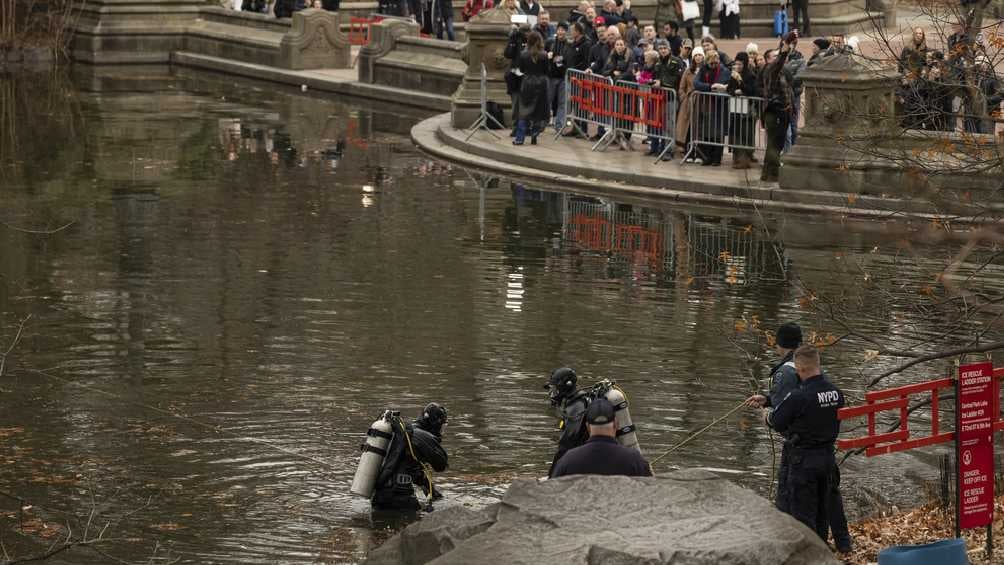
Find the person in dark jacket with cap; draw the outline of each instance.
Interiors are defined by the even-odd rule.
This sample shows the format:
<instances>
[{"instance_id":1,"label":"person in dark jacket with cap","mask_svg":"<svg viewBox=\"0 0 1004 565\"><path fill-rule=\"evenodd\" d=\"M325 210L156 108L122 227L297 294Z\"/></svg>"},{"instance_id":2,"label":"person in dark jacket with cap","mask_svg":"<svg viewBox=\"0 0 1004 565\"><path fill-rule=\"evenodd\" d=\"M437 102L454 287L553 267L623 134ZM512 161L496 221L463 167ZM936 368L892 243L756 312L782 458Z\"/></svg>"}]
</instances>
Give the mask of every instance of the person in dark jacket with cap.
<instances>
[{"instance_id":1,"label":"person in dark jacket with cap","mask_svg":"<svg viewBox=\"0 0 1004 565\"><path fill-rule=\"evenodd\" d=\"M747 405L762 408L772 408L777 406L790 394L799 389L801 384L794 360L795 351L802 345L803 336L800 326L792 321L779 326L775 334L775 349L781 359L770 371L770 390L764 394L756 394L747 399ZM838 550L843 553L849 552L852 546L841 494L839 490L839 467L834 466L833 474L830 478L830 497L828 503L829 525L832 530L835 544ZM788 478L791 438L782 434L785 440L782 446L778 475L778 483L776 505L782 511L789 512L790 507Z\"/></svg>"},{"instance_id":2,"label":"person in dark jacket with cap","mask_svg":"<svg viewBox=\"0 0 1004 565\"><path fill-rule=\"evenodd\" d=\"M613 405L604 398L597 398L591 402L586 413L587 426L590 437L585 444L567 452L551 470L550 478L572 475L586 474L603 475L652 476L651 466L637 450L622 446L616 439L615 412Z\"/></svg>"},{"instance_id":3,"label":"person in dark jacket with cap","mask_svg":"<svg viewBox=\"0 0 1004 565\"><path fill-rule=\"evenodd\" d=\"M829 508L832 490L831 486L836 467L834 447L840 428L837 412L846 403L843 394L823 375L818 348L811 345L804 345L795 350L793 360L801 385L772 408L765 409L765 423L786 437L788 475L787 482L787 508L779 508L794 517L816 532L825 543L828 537Z\"/></svg>"}]
</instances>

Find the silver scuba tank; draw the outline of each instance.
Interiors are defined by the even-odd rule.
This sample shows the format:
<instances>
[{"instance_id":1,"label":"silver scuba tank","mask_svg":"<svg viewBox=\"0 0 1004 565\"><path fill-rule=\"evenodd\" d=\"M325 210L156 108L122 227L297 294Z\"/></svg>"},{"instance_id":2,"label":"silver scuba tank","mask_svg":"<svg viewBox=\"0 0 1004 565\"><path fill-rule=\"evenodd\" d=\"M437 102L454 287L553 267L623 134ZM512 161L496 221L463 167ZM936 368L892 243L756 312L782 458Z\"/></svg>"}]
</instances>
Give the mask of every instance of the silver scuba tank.
<instances>
[{"instance_id":1,"label":"silver scuba tank","mask_svg":"<svg viewBox=\"0 0 1004 565\"><path fill-rule=\"evenodd\" d=\"M621 445L641 451L635 426L631 417L626 396L621 389L617 387L615 382L604 380L597 385L602 396L614 406L615 412L615 423L617 439Z\"/></svg>"},{"instance_id":2,"label":"silver scuba tank","mask_svg":"<svg viewBox=\"0 0 1004 565\"><path fill-rule=\"evenodd\" d=\"M387 454L387 448L394 434L388 411L383 414L379 419L373 422L367 432L366 442L361 446L362 452L350 490L351 493L366 498L370 498L374 491L377 479Z\"/></svg>"}]
</instances>

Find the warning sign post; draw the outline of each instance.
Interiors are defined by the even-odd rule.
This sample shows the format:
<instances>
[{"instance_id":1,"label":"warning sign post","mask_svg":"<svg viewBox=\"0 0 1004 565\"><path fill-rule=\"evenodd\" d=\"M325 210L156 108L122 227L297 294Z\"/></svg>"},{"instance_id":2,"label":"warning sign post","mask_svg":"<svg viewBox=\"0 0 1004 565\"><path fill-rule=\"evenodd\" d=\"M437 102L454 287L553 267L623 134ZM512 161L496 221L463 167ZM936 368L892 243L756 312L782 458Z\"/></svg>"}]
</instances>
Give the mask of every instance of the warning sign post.
<instances>
[{"instance_id":1,"label":"warning sign post","mask_svg":"<svg viewBox=\"0 0 1004 565\"><path fill-rule=\"evenodd\" d=\"M840 420L863 417L867 419L867 435L837 440L838 449L863 449L869 457L955 441L956 449L956 509L955 532L959 538L962 529L987 527L987 555L992 556L992 527L994 504L994 433L1004 430L1004 422L1000 414L1000 384L1004 377L1004 367L994 368L991 361L959 366L957 375L883 390L866 392L865 404L842 408L837 412ZM925 434L909 427L909 415L919 404L912 405L909 399L929 395L931 433ZM953 432L944 431L939 416L940 394L955 389L955 427ZM899 428L879 432L879 414L899 413Z\"/></svg>"},{"instance_id":2,"label":"warning sign post","mask_svg":"<svg viewBox=\"0 0 1004 565\"><path fill-rule=\"evenodd\" d=\"M994 502L994 424L999 418L998 387L991 362L959 366L956 384L956 506L956 536L960 535L962 529L978 528L992 525Z\"/></svg>"}]
</instances>

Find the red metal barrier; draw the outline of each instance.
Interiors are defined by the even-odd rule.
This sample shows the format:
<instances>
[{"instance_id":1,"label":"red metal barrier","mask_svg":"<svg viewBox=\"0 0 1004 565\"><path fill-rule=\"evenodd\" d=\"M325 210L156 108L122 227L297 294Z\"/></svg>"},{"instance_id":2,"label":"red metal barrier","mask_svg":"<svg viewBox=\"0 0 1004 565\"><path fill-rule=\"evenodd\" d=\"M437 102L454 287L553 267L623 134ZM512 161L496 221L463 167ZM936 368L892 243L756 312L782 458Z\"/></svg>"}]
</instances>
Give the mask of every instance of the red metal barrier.
<instances>
[{"instance_id":1,"label":"red metal barrier","mask_svg":"<svg viewBox=\"0 0 1004 565\"><path fill-rule=\"evenodd\" d=\"M939 418L939 392L943 389L955 390L955 378L943 378L935 380L879 391L867 392L865 399L867 404L841 409L838 413L838 419L844 420L863 416L867 416L868 432L866 436L838 440L837 445L839 449L867 448L865 452L868 457L948 442L955 439L955 432L941 432L941 422ZM911 437L908 410L911 395L924 395L930 393L931 427L931 434L920 437ZM900 427L897 431L881 433L876 433L876 415L882 411L899 410ZM998 396L993 411L997 418L993 425L995 431L1004 430L1004 420L1000 419L1000 400ZM1004 379L1004 368L995 368L993 375L999 381Z\"/></svg>"},{"instance_id":2,"label":"red metal barrier","mask_svg":"<svg viewBox=\"0 0 1004 565\"><path fill-rule=\"evenodd\" d=\"M364 46L368 44L369 40L369 25L380 22L384 18L377 16L372 17L350 17L350 24L348 36L348 40L351 45Z\"/></svg>"},{"instance_id":3,"label":"red metal barrier","mask_svg":"<svg viewBox=\"0 0 1004 565\"><path fill-rule=\"evenodd\" d=\"M663 128L666 114L666 94L660 89L653 89L648 92L627 87L591 81L575 80L578 88L574 90L579 94L570 97L579 104L581 109L592 113L596 116L657 128Z\"/></svg>"}]
</instances>

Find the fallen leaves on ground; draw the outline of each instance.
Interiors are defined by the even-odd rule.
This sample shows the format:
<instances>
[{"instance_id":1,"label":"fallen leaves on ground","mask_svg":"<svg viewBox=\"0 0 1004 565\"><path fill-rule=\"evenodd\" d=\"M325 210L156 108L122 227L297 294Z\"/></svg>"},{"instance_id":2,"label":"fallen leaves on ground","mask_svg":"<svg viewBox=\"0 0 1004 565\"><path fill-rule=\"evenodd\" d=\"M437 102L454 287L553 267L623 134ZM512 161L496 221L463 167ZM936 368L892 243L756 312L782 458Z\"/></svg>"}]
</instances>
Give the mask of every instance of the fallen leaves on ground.
<instances>
[{"instance_id":1,"label":"fallen leaves on ground","mask_svg":"<svg viewBox=\"0 0 1004 565\"><path fill-rule=\"evenodd\" d=\"M897 545L923 544L954 537L954 515L951 509L946 510L934 502L924 506L908 511L872 517L851 525L850 530L856 549L847 556L841 556L845 563L852 565L868 565L877 563L879 551ZM963 531L969 552L969 557L971 565L990 565L991 561L985 556L986 528ZM1004 555L1004 495L996 497L993 527L994 559L998 564Z\"/></svg>"}]
</instances>

